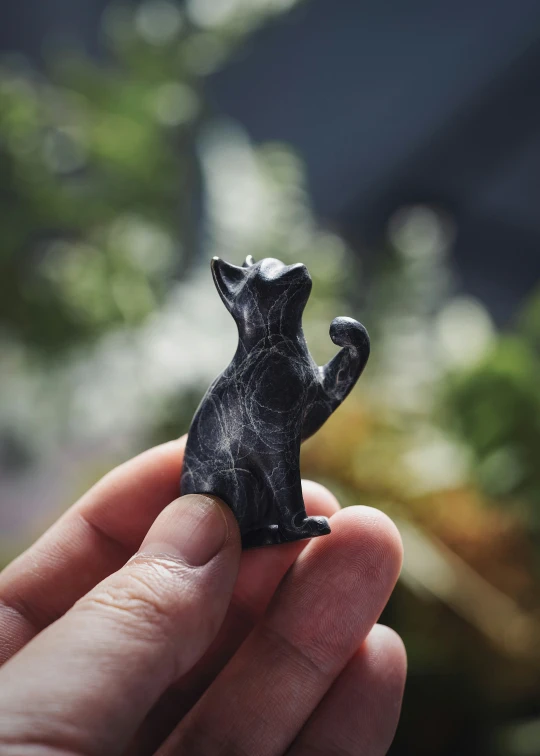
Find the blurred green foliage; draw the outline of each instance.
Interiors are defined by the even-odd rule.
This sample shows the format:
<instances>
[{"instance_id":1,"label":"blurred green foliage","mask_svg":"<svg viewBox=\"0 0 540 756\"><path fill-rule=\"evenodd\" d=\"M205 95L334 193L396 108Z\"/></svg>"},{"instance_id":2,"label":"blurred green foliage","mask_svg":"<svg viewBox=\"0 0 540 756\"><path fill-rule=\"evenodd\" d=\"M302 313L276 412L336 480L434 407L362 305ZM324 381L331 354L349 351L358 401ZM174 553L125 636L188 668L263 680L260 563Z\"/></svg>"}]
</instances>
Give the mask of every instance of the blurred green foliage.
<instances>
[{"instance_id":1,"label":"blurred green foliage","mask_svg":"<svg viewBox=\"0 0 540 756\"><path fill-rule=\"evenodd\" d=\"M135 83L133 72L119 73L71 60L56 77L56 83L3 70L0 81L1 194L7 198L2 204L1 217L3 235L0 301L2 322L32 346L50 353L77 340L94 337L117 321L137 321L153 309L163 284L163 273L171 269L173 253L187 231L178 224L179 197L186 188L190 152L176 150L172 139L167 139L151 107L152 79Z\"/></svg>"},{"instance_id":2,"label":"blurred green foliage","mask_svg":"<svg viewBox=\"0 0 540 756\"><path fill-rule=\"evenodd\" d=\"M484 359L472 369L449 376L446 396L448 423L474 451L476 480L482 489L496 501L517 507L526 518L529 526L536 530L540 525L540 468L538 464L540 445L540 355L533 335L537 329L526 330L519 326L513 333L499 337ZM534 295L527 307L528 312L540 311L538 295Z\"/></svg>"},{"instance_id":3,"label":"blurred green foliage","mask_svg":"<svg viewBox=\"0 0 540 756\"><path fill-rule=\"evenodd\" d=\"M201 92L205 77L225 62L248 33L287 4L256 2L231 5L228 13L204 2L191 2L185 7L166 0L148 0L138 5L111 5L104 18L104 36L109 56L98 65L75 52L53 55L46 76L20 61L5 62L0 71L0 225L2 231L0 293L0 323L3 330L48 357L74 344L94 339L115 324L140 322L160 303L170 280L184 271L194 248L197 188L196 136L207 114Z\"/></svg>"}]
</instances>

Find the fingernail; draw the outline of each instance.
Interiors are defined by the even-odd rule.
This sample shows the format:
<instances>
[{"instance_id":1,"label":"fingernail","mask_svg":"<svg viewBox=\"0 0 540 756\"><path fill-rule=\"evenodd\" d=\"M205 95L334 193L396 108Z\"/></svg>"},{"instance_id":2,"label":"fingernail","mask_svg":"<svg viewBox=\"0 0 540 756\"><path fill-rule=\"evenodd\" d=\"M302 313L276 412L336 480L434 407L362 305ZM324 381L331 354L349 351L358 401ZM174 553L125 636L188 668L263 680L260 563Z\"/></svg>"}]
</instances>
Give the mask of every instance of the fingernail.
<instances>
[{"instance_id":1,"label":"fingernail","mask_svg":"<svg viewBox=\"0 0 540 756\"><path fill-rule=\"evenodd\" d=\"M190 494L177 499L167 507L150 530L138 553L148 554L167 553L179 558L193 566L201 566L208 563L222 548L228 537L228 525L222 507L226 506L216 498L204 495Z\"/></svg>"}]
</instances>

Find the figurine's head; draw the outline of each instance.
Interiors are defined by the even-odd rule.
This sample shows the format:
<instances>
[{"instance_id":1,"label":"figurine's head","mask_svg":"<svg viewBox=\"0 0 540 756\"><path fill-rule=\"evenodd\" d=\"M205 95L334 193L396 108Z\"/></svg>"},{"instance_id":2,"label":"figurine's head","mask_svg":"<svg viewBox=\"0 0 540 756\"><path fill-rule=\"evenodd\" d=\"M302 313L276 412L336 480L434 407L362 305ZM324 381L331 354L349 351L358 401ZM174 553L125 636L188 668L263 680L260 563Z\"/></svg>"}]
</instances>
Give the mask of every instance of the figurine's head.
<instances>
[{"instance_id":1,"label":"figurine's head","mask_svg":"<svg viewBox=\"0 0 540 756\"><path fill-rule=\"evenodd\" d=\"M224 303L239 325L257 326L275 323L284 324L284 319L293 325L300 322L301 316L310 294L312 283L307 267L301 263L286 265L275 258L266 258L256 263L249 254L241 268L214 257L211 264L215 284Z\"/></svg>"}]
</instances>

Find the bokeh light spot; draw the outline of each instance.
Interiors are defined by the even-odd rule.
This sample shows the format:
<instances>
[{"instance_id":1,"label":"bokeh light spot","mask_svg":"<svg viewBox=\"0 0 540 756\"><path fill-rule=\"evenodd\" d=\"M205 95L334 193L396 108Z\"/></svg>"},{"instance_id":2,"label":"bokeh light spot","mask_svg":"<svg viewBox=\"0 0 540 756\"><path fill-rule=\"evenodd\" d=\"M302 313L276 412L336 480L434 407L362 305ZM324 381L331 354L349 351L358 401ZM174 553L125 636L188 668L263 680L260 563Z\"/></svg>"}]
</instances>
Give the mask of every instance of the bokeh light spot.
<instances>
[{"instance_id":1,"label":"bokeh light spot","mask_svg":"<svg viewBox=\"0 0 540 756\"><path fill-rule=\"evenodd\" d=\"M182 25L182 16L178 7L172 3L165 0L148 0L141 4L137 10L135 17L135 24L137 31L142 38L147 42L154 45L163 45L169 43L176 37L180 30Z\"/></svg>"}]
</instances>

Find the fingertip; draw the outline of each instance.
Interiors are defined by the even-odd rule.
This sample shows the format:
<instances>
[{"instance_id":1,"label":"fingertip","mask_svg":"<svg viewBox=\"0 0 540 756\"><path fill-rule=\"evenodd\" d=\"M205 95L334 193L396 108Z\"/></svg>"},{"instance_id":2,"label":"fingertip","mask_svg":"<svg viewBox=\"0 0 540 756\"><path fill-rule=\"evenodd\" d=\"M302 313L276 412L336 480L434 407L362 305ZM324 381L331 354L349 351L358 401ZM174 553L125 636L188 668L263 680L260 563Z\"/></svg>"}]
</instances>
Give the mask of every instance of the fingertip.
<instances>
[{"instance_id":1,"label":"fingertip","mask_svg":"<svg viewBox=\"0 0 540 756\"><path fill-rule=\"evenodd\" d=\"M170 470L178 479L179 486L179 478L183 461L187 435L176 438L145 450L133 458L119 465L108 473L102 480L104 480L109 477L118 476L124 471L128 471L132 474L135 467L142 469L148 468L153 470L160 469L163 478L167 477Z\"/></svg>"},{"instance_id":2,"label":"fingertip","mask_svg":"<svg viewBox=\"0 0 540 756\"><path fill-rule=\"evenodd\" d=\"M332 533L309 544L305 551L305 559L314 566L308 568L322 570L327 574L326 583L334 579L343 581L345 575L351 583L351 591L354 585L362 586L364 593L364 601L368 601L371 607L381 607L373 618L375 622L398 579L402 563L403 553L401 538L396 527L387 515L376 509L364 506L350 506L334 514L330 521Z\"/></svg>"},{"instance_id":3,"label":"fingertip","mask_svg":"<svg viewBox=\"0 0 540 756\"><path fill-rule=\"evenodd\" d=\"M323 485L310 480L302 480L302 488L306 510L308 515L321 515L330 517L341 509L340 505L336 497Z\"/></svg>"},{"instance_id":4,"label":"fingertip","mask_svg":"<svg viewBox=\"0 0 540 756\"><path fill-rule=\"evenodd\" d=\"M371 631L365 643L367 653L371 657L377 665L385 668L389 682L402 689L405 684L407 669L407 654L405 646L402 639L397 632L385 625L376 624Z\"/></svg>"},{"instance_id":5,"label":"fingertip","mask_svg":"<svg viewBox=\"0 0 540 756\"><path fill-rule=\"evenodd\" d=\"M239 552L239 538L238 527L229 507L217 497L203 494L188 494L177 499L167 506L154 522L142 544L138 554L150 555L165 554L172 555L192 566L200 567L206 564L221 552L235 550Z\"/></svg>"},{"instance_id":6,"label":"fingertip","mask_svg":"<svg viewBox=\"0 0 540 756\"><path fill-rule=\"evenodd\" d=\"M227 527L227 538L223 548L229 550L233 551L238 554L239 559L242 548L240 530L238 522L231 508L222 500L216 496L211 496L219 507L221 513L225 520Z\"/></svg>"},{"instance_id":7,"label":"fingertip","mask_svg":"<svg viewBox=\"0 0 540 756\"><path fill-rule=\"evenodd\" d=\"M369 689L371 694L376 693L381 709L386 711L386 718L385 736L388 740L388 746L395 733L402 705L407 673L407 656L404 644L400 636L392 629L384 625L376 624L372 629L365 642L357 655L356 670L357 677L363 678L364 685Z\"/></svg>"},{"instance_id":8,"label":"fingertip","mask_svg":"<svg viewBox=\"0 0 540 756\"><path fill-rule=\"evenodd\" d=\"M338 512L332 519L333 532L338 530L342 537L354 544L358 552L364 555L369 561L373 571L383 571L395 584L401 570L403 559L403 545L400 533L397 527L390 517L380 510L367 506L350 506Z\"/></svg>"}]
</instances>

